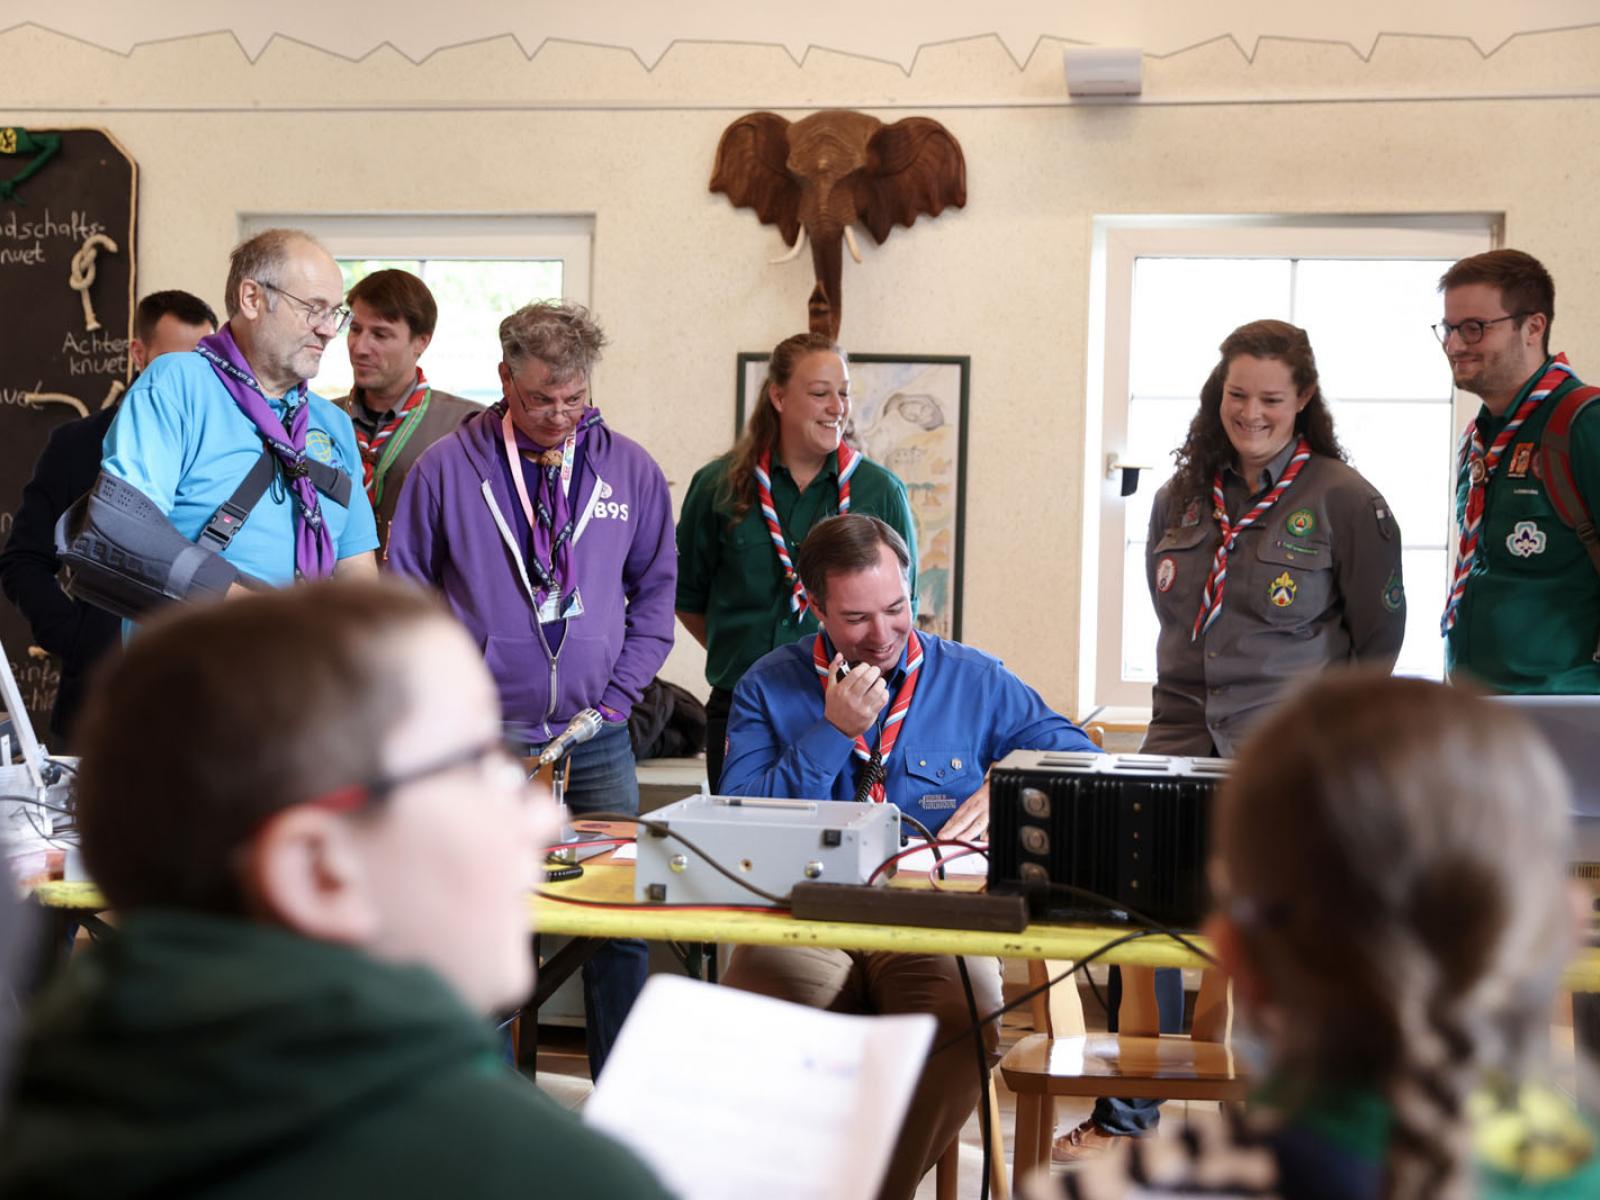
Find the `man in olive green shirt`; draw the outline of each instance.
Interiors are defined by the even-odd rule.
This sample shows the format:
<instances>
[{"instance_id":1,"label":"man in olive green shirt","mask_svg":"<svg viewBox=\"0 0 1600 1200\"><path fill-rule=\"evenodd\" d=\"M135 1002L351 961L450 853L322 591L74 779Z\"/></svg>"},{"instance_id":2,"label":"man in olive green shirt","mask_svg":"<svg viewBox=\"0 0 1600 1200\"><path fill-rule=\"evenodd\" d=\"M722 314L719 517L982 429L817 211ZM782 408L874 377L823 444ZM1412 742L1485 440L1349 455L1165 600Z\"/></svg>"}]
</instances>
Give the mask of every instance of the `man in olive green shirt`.
<instances>
[{"instance_id":1,"label":"man in olive green shirt","mask_svg":"<svg viewBox=\"0 0 1600 1200\"><path fill-rule=\"evenodd\" d=\"M1553 318L1554 286L1540 262L1517 250L1498 250L1459 261L1443 276L1444 322L1437 326L1458 387L1481 397L1484 405L1464 438L1457 466L1457 567L1443 622L1450 676L1469 677L1497 691L1512 693L1600 694L1600 577L1579 539L1553 508L1541 454L1545 429L1564 396L1582 385L1562 355L1550 356L1549 329ZM1586 408L1571 430L1571 473L1590 514L1600 511L1600 406Z\"/></svg>"}]
</instances>

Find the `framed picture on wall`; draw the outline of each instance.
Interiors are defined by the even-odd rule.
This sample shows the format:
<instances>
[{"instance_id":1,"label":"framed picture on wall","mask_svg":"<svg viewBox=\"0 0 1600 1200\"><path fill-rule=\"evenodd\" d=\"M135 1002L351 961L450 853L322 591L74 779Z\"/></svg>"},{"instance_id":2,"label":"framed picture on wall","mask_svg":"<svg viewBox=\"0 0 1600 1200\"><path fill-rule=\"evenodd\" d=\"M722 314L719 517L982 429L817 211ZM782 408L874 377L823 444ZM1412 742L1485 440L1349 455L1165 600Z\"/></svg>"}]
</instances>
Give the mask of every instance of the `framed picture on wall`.
<instances>
[{"instance_id":1,"label":"framed picture on wall","mask_svg":"<svg viewBox=\"0 0 1600 1200\"><path fill-rule=\"evenodd\" d=\"M918 628L955 641L960 639L965 501L965 460L970 368L970 356L863 354L850 354L851 413L844 436L851 446L896 474L908 489L918 544ZM742 432L746 416L766 377L768 353L740 353L737 359L736 435Z\"/></svg>"}]
</instances>

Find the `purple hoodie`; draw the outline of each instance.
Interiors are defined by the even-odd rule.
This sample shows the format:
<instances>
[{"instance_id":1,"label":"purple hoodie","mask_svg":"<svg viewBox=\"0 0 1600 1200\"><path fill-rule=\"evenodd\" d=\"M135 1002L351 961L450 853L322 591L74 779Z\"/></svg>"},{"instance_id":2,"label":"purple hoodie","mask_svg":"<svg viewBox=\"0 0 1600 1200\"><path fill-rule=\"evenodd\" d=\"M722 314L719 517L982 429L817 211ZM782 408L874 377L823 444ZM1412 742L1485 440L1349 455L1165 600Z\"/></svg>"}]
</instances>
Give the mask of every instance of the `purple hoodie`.
<instances>
[{"instance_id":1,"label":"purple hoodie","mask_svg":"<svg viewBox=\"0 0 1600 1200\"><path fill-rule=\"evenodd\" d=\"M573 508L578 518L572 541L572 561L584 614L571 618L553 655L539 623L525 561L526 543L517 533L521 504L509 485L497 409L489 409L428 449L408 474L391 525L387 562L389 569L434 585L479 644L499 689L507 729L536 741L551 738L581 709L601 703L626 715L665 660L673 642L676 554L670 499L663 472L640 445L599 423L586 434L587 463Z\"/></svg>"}]
</instances>

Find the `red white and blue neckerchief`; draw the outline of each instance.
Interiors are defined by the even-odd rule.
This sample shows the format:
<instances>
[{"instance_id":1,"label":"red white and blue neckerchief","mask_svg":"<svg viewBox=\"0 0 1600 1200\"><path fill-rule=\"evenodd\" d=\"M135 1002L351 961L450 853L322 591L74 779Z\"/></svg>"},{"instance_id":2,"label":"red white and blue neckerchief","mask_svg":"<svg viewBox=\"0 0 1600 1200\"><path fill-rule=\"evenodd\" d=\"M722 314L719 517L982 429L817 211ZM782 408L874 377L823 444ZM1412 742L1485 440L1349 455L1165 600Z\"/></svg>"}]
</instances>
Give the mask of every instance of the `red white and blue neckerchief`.
<instances>
[{"instance_id":1,"label":"red white and blue neckerchief","mask_svg":"<svg viewBox=\"0 0 1600 1200\"><path fill-rule=\"evenodd\" d=\"M1287 466L1274 487L1236 523L1230 523L1226 511L1223 488L1223 473L1220 469L1214 474L1213 491L1214 517L1222 535L1203 593L1190 640L1195 641L1212 626L1221 614L1224 597L1228 557L1240 533L1258 522L1278 501L1293 483L1302 468L1312 455L1308 440L1302 436L1298 441Z\"/></svg>"},{"instance_id":2,"label":"red white and blue neckerchief","mask_svg":"<svg viewBox=\"0 0 1600 1200\"><path fill-rule=\"evenodd\" d=\"M1457 478L1464 467L1468 471L1469 489L1464 511L1459 521L1457 556L1452 582L1441 622L1441 634L1447 634L1454 626L1459 605L1475 560L1486 502L1487 487L1517 430L1564 380L1574 374L1564 355L1559 353L1486 451L1476 419L1470 422L1462 435L1458 457Z\"/></svg>"},{"instance_id":3,"label":"red white and blue neckerchief","mask_svg":"<svg viewBox=\"0 0 1600 1200\"><path fill-rule=\"evenodd\" d=\"M877 751L869 750L863 733L854 739L853 754L863 767L874 772L867 798L873 803L884 803L886 799L885 775L882 769L891 756L914 695L924 658L924 653L919 634L914 629L909 634L903 679L882 726ZM829 686L831 656L825 646L825 636L819 632L814 641L813 662L825 695Z\"/></svg>"},{"instance_id":4,"label":"red white and blue neckerchief","mask_svg":"<svg viewBox=\"0 0 1600 1200\"><path fill-rule=\"evenodd\" d=\"M413 387L408 395L391 413L388 419L370 432L362 422L354 422L357 445L363 467L363 484L375 508L381 501L386 474L394 459L405 446L425 412L431 390L419 366ZM353 405L362 403L359 394L353 394Z\"/></svg>"},{"instance_id":5,"label":"red white and blue neckerchief","mask_svg":"<svg viewBox=\"0 0 1600 1200\"><path fill-rule=\"evenodd\" d=\"M753 470L757 486L759 505L786 581L790 588L790 610L799 620L810 608L809 598L792 562L782 527L775 509L770 479L771 453L770 447L761 456ZM843 515L850 511L850 480L863 457L842 440L838 449L838 498L837 513Z\"/></svg>"}]
</instances>

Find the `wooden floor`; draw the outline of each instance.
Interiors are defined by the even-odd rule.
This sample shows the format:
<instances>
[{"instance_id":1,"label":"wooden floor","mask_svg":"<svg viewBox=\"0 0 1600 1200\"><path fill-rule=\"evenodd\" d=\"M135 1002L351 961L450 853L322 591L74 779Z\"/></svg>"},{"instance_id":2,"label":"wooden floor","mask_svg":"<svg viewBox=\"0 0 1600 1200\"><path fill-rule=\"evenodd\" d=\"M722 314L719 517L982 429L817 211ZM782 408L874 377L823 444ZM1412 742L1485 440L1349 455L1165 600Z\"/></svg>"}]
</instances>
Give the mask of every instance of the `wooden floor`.
<instances>
[{"instance_id":1,"label":"wooden floor","mask_svg":"<svg viewBox=\"0 0 1600 1200\"><path fill-rule=\"evenodd\" d=\"M540 1087L568 1108L579 1110L592 1089L583 1052L582 1032L575 1030L541 1028L537 1078ZM976 1112L963 1130L958 1193L961 1200L978 1200L982 1170L982 1140ZM1008 1178L1012 1159L1012 1139L1015 1123L1015 1100L995 1072L1006 1149ZM1057 1105L1059 1133L1071 1128L1087 1116L1093 1101L1062 1098ZM1164 1107L1163 1127L1168 1131L1180 1130L1186 1112L1215 1111L1216 1104L1173 1102ZM1009 1013L1002 1026L1001 1053L1032 1030L1024 1016ZM1086 1021L1090 1030L1104 1030L1104 1016L1087 987L1082 992ZM935 1200L934 1174L930 1171L917 1191L917 1200Z\"/></svg>"}]
</instances>

